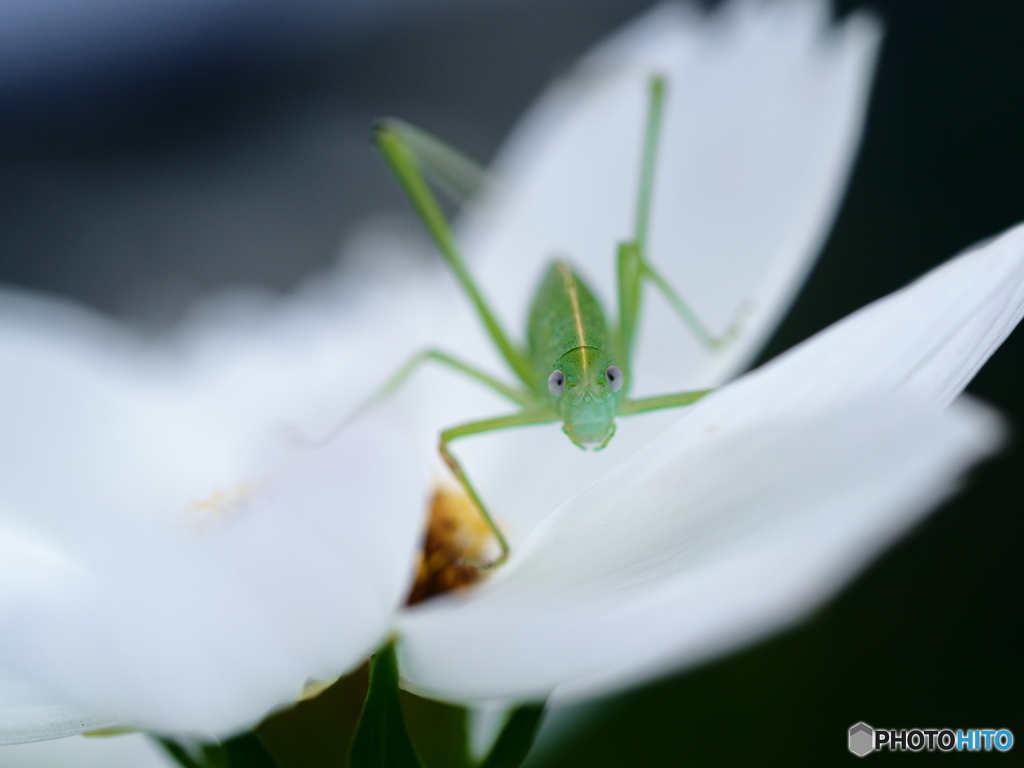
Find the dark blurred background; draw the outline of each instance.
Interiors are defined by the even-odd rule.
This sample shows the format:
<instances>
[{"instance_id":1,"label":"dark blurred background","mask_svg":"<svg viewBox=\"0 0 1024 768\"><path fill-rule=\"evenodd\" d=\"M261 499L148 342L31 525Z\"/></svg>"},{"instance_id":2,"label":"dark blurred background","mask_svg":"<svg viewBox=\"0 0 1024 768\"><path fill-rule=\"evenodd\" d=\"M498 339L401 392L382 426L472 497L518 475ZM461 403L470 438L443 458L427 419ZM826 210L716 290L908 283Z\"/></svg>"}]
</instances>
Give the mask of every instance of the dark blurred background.
<instances>
[{"instance_id":1,"label":"dark blurred background","mask_svg":"<svg viewBox=\"0 0 1024 768\"><path fill-rule=\"evenodd\" d=\"M392 213L412 220L402 196L368 145L368 127L377 116L393 113L422 124L486 160L544 84L602 36L647 6L645 0L375 0L242 3L231 0L186 3L174 19L160 19L158 2L128 4L115 26L88 16L89 3L49 0L44 14L25 0L10 0L0 19L0 282L71 297L146 329L166 328L200 297L240 282L283 293L335 262L343 235L368 216ZM977 470L968 489L896 546L833 602L799 627L738 654L594 706L567 740L549 745L531 766L597 766L737 764L824 764L855 759L846 752L846 728L860 720L884 727L1007 727L1024 739L1021 604L1024 483L1021 442L1018 438L1002 456ZM807 288L765 354L771 356L979 240L1024 219L1024 4L1020 0L842 1L837 13L870 6L885 20L887 32L860 157L838 223ZM1018 430L1024 422L1024 334L1016 333L970 386L972 393L1004 410ZM287 754L288 733L313 735L298 724L273 730ZM922 764L943 758L922 753L910 759ZM293 765L306 765L295 747Z\"/></svg>"}]
</instances>

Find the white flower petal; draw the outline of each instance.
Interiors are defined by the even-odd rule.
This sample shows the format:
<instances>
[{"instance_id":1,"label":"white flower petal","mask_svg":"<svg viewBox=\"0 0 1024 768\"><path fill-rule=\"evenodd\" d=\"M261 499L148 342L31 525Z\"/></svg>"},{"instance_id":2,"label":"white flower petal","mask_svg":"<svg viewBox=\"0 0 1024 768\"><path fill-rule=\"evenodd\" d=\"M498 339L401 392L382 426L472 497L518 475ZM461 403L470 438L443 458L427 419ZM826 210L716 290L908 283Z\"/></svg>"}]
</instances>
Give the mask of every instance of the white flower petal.
<instances>
[{"instance_id":1,"label":"white flower petal","mask_svg":"<svg viewBox=\"0 0 1024 768\"><path fill-rule=\"evenodd\" d=\"M714 331L724 332L744 302L753 302L741 336L724 354L708 355L653 290L649 289L635 370L636 395L717 385L745 366L771 331L810 268L837 206L859 135L879 37L879 26L866 14L856 14L831 27L824 2L788 1L775 3L733 2L709 16L679 5L662 5L609 40L545 95L524 120L496 164L499 186L462 220L465 250L505 318L521 324L543 264L556 255L568 255L612 308L616 244L631 237L649 77L653 72L667 75L669 91L652 213L650 257Z\"/></svg>"},{"instance_id":2,"label":"white flower petal","mask_svg":"<svg viewBox=\"0 0 1024 768\"><path fill-rule=\"evenodd\" d=\"M140 451L133 450L148 427L158 433L180 421L180 414L159 408L153 387L143 387L148 377L139 347L127 334L96 315L59 302L38 300L7 291L0 298L0 392L3 396L5 433L0 448L0 513L7 517L23 515L35 526L59 530L99 516L124 513L124 499L133 497L140 484L148 481L152 473L139 463ZM153 463L160 464L165 440L157 442ZM147 490L155 502L167 486Z\"/></svg>"},{"instance_id":3,"label":"white flower petal","mask_svg":"<svg viewBox=\"0 0 1024 768\"><path fill-rule=\"evenodd\" d=\"M402 616L400 656L403 676L412 689L447 699L468 700L498 696L575 698L604 692L722 652L790 622L818 604L955 487L960 472L995 446L999 429L992 415L962 403L943 413L888 396L869 397L820 411L755 414L763 379L773 377L752 376L709 399L635 457L555 511L492 580L466 596L426 603Z\"/></svg>"},{"instance_id":4,"label":"white flower petal","mask_svg":"<svg viewBox=\"0 0 1024 768\"><path fill-rule=\"evenodd\" d=\"M296 446L281 428L290 425L315 438L324 436L389 374L375 363L382 350L431 336L444 315L422 284L423 271L409 268L383 289L371 280L314 286L288 302L270 302L249 296L222 299L203 309L174 338L146 344L127 330L87 310L11 291L0 292L0 379L7 429L0 444L0 662L54 696L25 703L23 722L8 738L25 740L126 719L164 730L229 730L295 698L308 677L327 678L366 658L387 630L388 617L405 596L427 495L436 434L418 409L406 408L415 391L394 400L316 455L301 449L300 466L283 478L278 471ZM244 495L244 484L255 495L238 516L194 530L187 509L217 493ZM423 316L413 327L384 298ZM88 725L73 725L86 712Z\"/></svg>"},{"instance_id":5,"label":"white flower petal","mask_svg":"<svg viewBox=\"0 0 1024 768\"><path fill-rule=\"evenodd\" d=\"M158 746L143 734L131 734L114 737L61 739L47 742L6 747L1 752L4 768L170 768L173 764Z\"/></svg>"},{"instance_id":6,"label":"white flower petal","mask_svg":"<svg viewBox=\"0 0 1024 768\"><path fill-rule=\"evenodd\" d=\"M88 730L106 727L116 724L115 720L95 716L70 706L66 702L31 684L19 679L8 670L0 668L0 746L47 739L53 739ZM10 751L6 748L3 752L4 765L9 767Z\"/></svg>"},{"instance_id":7,"label":"white flower petal","mask_svg":"<svg viewBox=\"0 0 1024 768\"><path fill-rule=\"evenodd\" d=\"M468 699L500 695L576 697L610 689L727 649L791 620L824 598L952 489L962 469L995 447L998 431L992 418L960 402L948 419L933 408L949 403L1024 315L1024 227L1018 227L947 263L908 288L870 306L685 411L669 430L546 518L518 548L504 571L466 598L441 601L409 612L404 620L403 671L412 686L443 696ZM473 638L488 639L476 649Z\"/></svg>"},{"instance_id":8,"label":"white flower petal","mask_svg":"<svg viewBox=\"0 0 1024 768\"><path fill-rule=\"evenodd\" d=\"M795 618L826 596L954 487L959 472L996 445L994 420L960 402L949 420L932 410L953 398L1024 315L1024 227L1019 227L947 263L908 288L870 306L685 411L669 430L545 519L519 547L502 573L466 598L443 601L409 612L404 620L403 671L412 686L456 699L503 695L575 697L606 690L721 651ZM472 638L488 639L476 649Z\"/></svg>"},{"instance_id":9,"label":"white flower petal","mask_svg":"<svg viewBox=\"0 0 1024 768\"><path fill-rule=\"evenodd\" d=\"M935 269L907 287L860 310L764 367L785 366L794 371L791 381L774 394L778 400L808 404L836 400L873 388L899 391L943 405L953 401L1024 316L1024 225L1019 225L1002 234L980 244Z\"/></svg>"},{"instance_id":10,"label":"white flower petal","mask_svg":"<svg viewBox=\"0 0 1024 768\"><path fill-rule=\"evenodd\" d=\"M112 713L156 730L226 732L258 720L267 710L296 698L308 679L334 676L361 662L381 640L407 589L427 491L426 453L384 411L355 425L331 444L253 491L252 498L191 530L184 514L177 530L142 524L100 530L75 551L76 563L85 573L61 589L31 590L5 596L0 606L0 655L11 668L91 712Z\"/></svg>"},{"instance_id":11,"label":"white flower petal","mask_svg":"<svg viewBox=\"0 0 1024 768\"><path fill-rule=\"evenodd\" d=\"M469 709L466 726L467 732L467 744L470 757L478 764L483 764L493 749L514 710L516 703L505 699L497 699L477 702Z\"/></svg>"},{"instance_id":12,"label":"white flower petal","mask_svg":"<svg viewBox=\"0 0 1024 768\"><path fill-rule=\"evenodd\" d=\"M437 271L403 266L387 285L358 277L324 280L285 302L247 296L222 297L197 311L189 324L169 339L144 339L95 313L67 303L0 289L0 384L6 438L0 442L0 520L25 517L31 526L73 539L80 528L102 519L175 518L184 502L202 498L248 470L281 442L282 427L295 427L309 436L322 437L345 418L392 373L389 352L398 360L438 338L444 321L443 301L431 294Z\"/></svg>"}]
</instances>

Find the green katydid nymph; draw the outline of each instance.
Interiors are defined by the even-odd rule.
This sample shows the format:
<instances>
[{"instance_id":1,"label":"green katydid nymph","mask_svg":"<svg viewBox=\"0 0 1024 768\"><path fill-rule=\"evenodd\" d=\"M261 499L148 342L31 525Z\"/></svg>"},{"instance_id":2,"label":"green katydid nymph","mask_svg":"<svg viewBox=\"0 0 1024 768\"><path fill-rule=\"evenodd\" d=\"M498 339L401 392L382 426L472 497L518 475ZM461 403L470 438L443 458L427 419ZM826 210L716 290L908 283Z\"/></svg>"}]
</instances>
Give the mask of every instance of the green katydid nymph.
<instances>
[{"instance_id":1,"label":"green katydid nymph","mask_svg":"<svg viewBox=\"0 0 1024 768\"><path fill-rule=\"evenodd\" d=\"M578 447L598 450L606 446L615 433L615 417L689 405L707 394L708 390L688 391L630 400L631 362L642 300L641 289L645 281L658 288L705 347L718 350L736 334L737 325L719 337L712 335L646 257L646 241L658 139L665 95L665 80L654 76L651 83L633 240L619 244L617 256L618 308L617 325L611 325L601 305L580 275L566 261L553 261L540 281L528 314L525 345L513 342L473 279L430 184L458 198L468 198L482 186L486 174L480 166L438 138L399 120L383 120L375 129L375 144L402 186L439 251L453 271L489 335L517 381L511 385L441 350L425 350L406 363L374 397L374 402L391 393L428 359L457 371L496 391L519 407L515 413L456 426L440 433L440 454L481 513L500 545L501 555L486 567L497 566L508 558L509 544L449 446L458 439L504 429L561 421L565 433Z\"/></svg>"}]
</instances>

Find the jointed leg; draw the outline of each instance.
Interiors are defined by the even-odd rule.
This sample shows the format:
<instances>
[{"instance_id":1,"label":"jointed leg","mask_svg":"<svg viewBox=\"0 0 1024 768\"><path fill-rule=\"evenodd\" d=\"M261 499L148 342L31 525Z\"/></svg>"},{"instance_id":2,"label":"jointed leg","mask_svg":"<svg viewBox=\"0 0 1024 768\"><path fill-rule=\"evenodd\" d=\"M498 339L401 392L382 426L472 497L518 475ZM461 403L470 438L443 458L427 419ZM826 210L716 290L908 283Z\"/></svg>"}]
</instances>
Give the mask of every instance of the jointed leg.
<instances>
[{"instance_id":1,"label":"jointed leg","mask_svg":"<svg viewBox=\"0 0 1024 768\"><path fill-rule=\"evenodd\" d=\"M738 334L742 326L744 310L740 309L737 317L725 332L717 336L712 333L667 281L641 254L635 243L625 243L619 246L618 267L620 310L620 335L627 366L630 365L638 324L642 282L649 281L659 290L682 320L704 346L711 350L718 350L727 346Z\"/></svg>"},{"instance_id":2,"label":"jointed leg","mask_svg":"<svg viewBox=\"0 0 1024 768\"><path fill-rule=\"evenodd\" d=\"M650 281L660 291L680 317L704 346L711 350L718 350L727 346L738 334L742 327L743 317L745 313L742 306L736 318L725 332L717 336L713 335L687 304L683 300L661 274L645 259L640 266L641 277Z\"/></svg>"},{"instance_id":3,"label":"jointed leg","mask_svg":"<svg viewBox=\"0 0 1024 768\"><path fill-rule=\"evenodd\" d=\"M300 441L312 447L321 447L327 444L358 417L396 392L426 361L434 362L466 376L480 383L522 407L533 407L535 403L528 391L508 385L487 373L438 349L427 349L414 355L404 364L376 391L354 411L322 438L315 441L299 434Z\"/></svg>"},{"instance_id":4,"label":"jointed leg","mask_svg":"<svg viewBox=\"0 0 1024 768\"><path fill-rule=\"evenodd\" d=\"M558 421L558 417L554 412L532 410L490 419L472 422L443 431L440 436L439 451L442 457L478 509L497 540L502 553L496 560L481 567L492 568L502 564L507 559L509 552L508 542L497 524L488 511L459 462L450 451L449 444L455 440L474 435L478 435L509 428L549 423Z\"/></svg>"},{"instance_id":5,"label":"jointed leg","mask_svg":"<svg viewBox=\"0 0 1024 768\"><path fill-rule=\"evenodd\" d=\"M632 356L638 325L641 302L640 290L642 275L642 264L639 247L635 242L627 242L619 245L617 260L619 339L620 366L628 371L632 370ZM631 376L627 375L624 386L628 388L631 384Z\"/></svg>"},{"instance_id":6,"label":"jointed leg","mask_svg":"<svg viewBox=\"0 0 1024 768\"><path fill-rule=\"evenodd\" d=\"M408 132L401 129L401 124L384 122L377 126L375 133L376 145L403 187L432 238L474 306L488 333L515 374L529 387L535 379L531 364L523 352L511 339L477 286L457 248L454 237L440 205L427 183L413 147L409 145Z\"/></svg>"},{"instance_id":7,"label":"jointed leg","mask_svg":"<svg viewBox=\"0 0 1024 768\"><path fill-rule=\"evenodd\" d=\"M724 348L739 333L742 317L734 322L726 332L718 336L713 335L667 281L653 266L647 258L647 241L651 198L653 190L655 164L666 85L661 77L654 77L651 82L651 95L645 135L634 235L634 241L620 245L618 260L620 336L627 367L630 363L641 303L640 284L648 279L665 297L673 308L702 344L712 350Z\"/></svg>"},{"instance_id":8,"label":"jointed leg","mask_svg":"<svg viewBox=\"0 0 1024 768\"><path fill-rule=\"evenodd\" d=\"M650 99L645 131L633 240L620 244L617 256L619 337L621 360L620 365L630 370L641 303L640 284L643 276L642 267L645 257L648 228L658 142L665 95L665 80L657 75L650 80ZM626 383L627 388L631 379L627 376Z\"/></svg>"},{"instance_id":9,"label":"jointed leg","mask_svg":"<svg viewBox=\"0 0 1024 768\"><path fill-rule=\"evenodd\" d=\"M515 403L525 407L533 406L534 402L528 391L510 386L480 369L437 349L427 349L416 354L397 370L360 410L371 406L394 393L424 363L430 361L435 362L467 376L473 379Z\"/></svg>"},{"instance_id":10,"label":"jointed leg","mask_svg":"<svg viewBox=\"0 0 1024 768\"><path fill-rule=\"evenodd\" d=\"M626 400L619 406L619 415L623 416L644 413L657 410L687 406L693 404L715 390L695 390L649 397L633 400Z\"/></svg>"}]
</instances>

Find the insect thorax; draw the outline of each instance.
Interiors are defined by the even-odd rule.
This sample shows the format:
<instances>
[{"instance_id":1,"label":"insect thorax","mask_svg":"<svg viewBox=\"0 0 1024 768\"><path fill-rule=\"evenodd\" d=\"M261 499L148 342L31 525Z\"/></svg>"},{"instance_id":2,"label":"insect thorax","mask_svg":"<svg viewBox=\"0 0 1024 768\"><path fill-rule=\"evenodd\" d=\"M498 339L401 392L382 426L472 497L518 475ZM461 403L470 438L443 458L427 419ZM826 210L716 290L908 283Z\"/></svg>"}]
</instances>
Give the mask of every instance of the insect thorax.
<instances>
[{"instance_id":1,"label":"insect thorax","mask_svg":"<svg viewBox=\"0 0 1024 768\"><path fill-rule=\"evenodd\" d=\"M606 377L608 367L615 364L611 350L612 345L605 313L593 293L567 263L555 260L546 272L534 296L528 320L527 337L530 356L538 378L535 385L538 396L547 399L562 418L566 432L574 442L582 447L602 447L613 434L618 402L617 392L612 392ZM564 372L564 391L558 396L549 391L549 377L555 369Z\"/></svg>"},{"instance_id":2,"label":"insect thorax","mask_svg":"<svg viewBox=\"0 0 1024 768\"><path fill-rule=\"evenodd\" d=\"M538 373L545 380L557 361L570 350L580 347L592 347L604 350L611 350L611 340L605 313L592 291L565 261L555 261L550 266L540 282L534 296L529 313L526 334L531 360Z\"/></svg>"}]
</instances>

